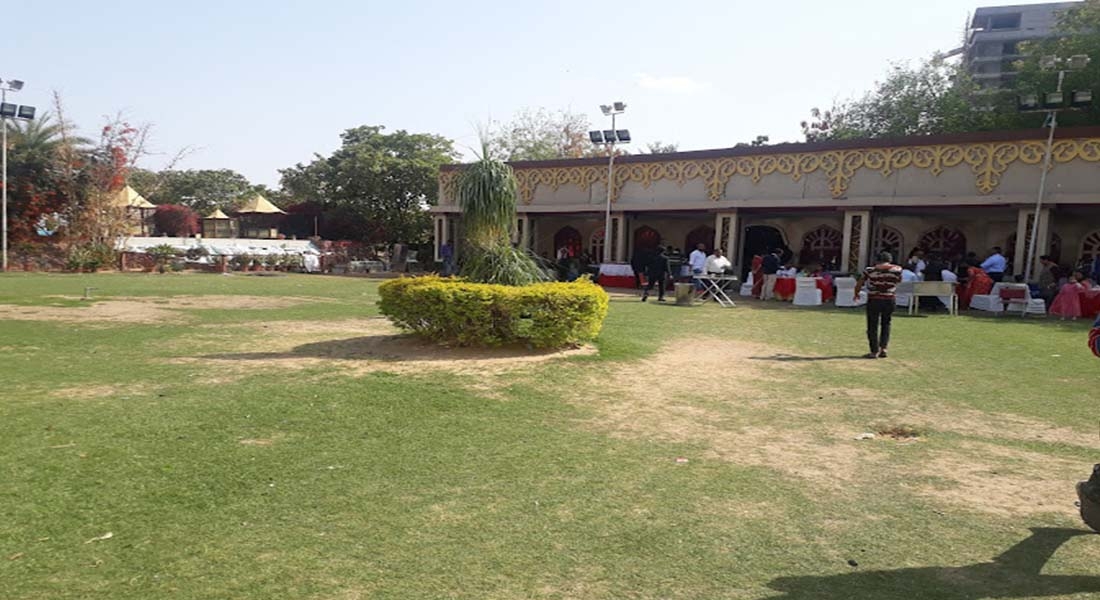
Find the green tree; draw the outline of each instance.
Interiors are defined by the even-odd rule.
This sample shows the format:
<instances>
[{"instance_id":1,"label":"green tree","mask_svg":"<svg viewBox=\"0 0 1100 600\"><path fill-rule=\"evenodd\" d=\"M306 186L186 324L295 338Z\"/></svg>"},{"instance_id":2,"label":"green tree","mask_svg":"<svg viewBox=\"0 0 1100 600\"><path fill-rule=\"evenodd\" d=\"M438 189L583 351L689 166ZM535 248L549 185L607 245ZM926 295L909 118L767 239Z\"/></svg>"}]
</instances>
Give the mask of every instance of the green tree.
<instances>
[{"instance_id":1,"label":"green tree","mask_svg":"<svg viewBox=\"0 0 1100 600\"><path fill-rule=\"evenodd\" d=\"M343 219L356 219L357 238L365 242L403 242L418 243L426 240L430 231L430 217L426 209L438 202L438 175L440 165L450 163L457 159L452 140L432 134L412 134L402 129L387 135L382 126L360 126L341 133L341 147L327 157L317 155L312 162L280 170L282 187L294 202L316 201L327 211L339 211Z\"/></svg>"},{"instance_id":2,"label":"green tree","mask_svg":"<svg viewBox=\"0 0 1100 600\"><path fill-rule=\"evenodd\" d=\"M1019 127L1021 119L1014 109L1006 106L1003 98L979 90L961 64L949 61L939 54L913 65L895 64L885 78L861 98L838 103L828 110L814 109L811 113L813 120L801 122L806 141L927 135Z\"/></svg>"},{"instance_id":3,"label":"green tree","mask_svg":"<svg viewBox=\"0 0 1100 600\"><path fill-rule=\"evenodd\" d=\"M658 140L647 144L645 152L652 154L659 154L674 153L679 151L678 147L678 143L664 143Z\"/></svg>"},{"instance_id":4,"label":"green tree","mask_svg":"<svg viewBox=\"0 0 1100 600\"><path fill-rule=\"evenodd\" d=\"M1020 51L1029 56L1015 65L1019 73L1012 95L1030 92L1040 93L1054 91L1057 85L1057 70L1040 70L1039 58L1043 56L1056 56L1064 59L1076 55L1088 55L1092 60L1084 70L1067 72L1063 88L1068 92L1075 90L1091 90L1095 96L1100 95L1100 0L1085 0L1060 13L1058 19L1054 37L1023 44ZM1059 116L1059 124L1064 125L1094 125L1100 123L1100 105L1094 103L1089 110L1066 112ZM1042 122L1044 115L1025 117L1027 125L1036 126Z\"/></svg>"},{"instance_id":5,"label":"green tree","mask_svg":"<svg viewBox=\"0 0 1100 600\"><path fill-rule=\"evenodd\" d=\"M166 170L156 173L144 170L137 170L130 174L129 181L130 185L154 204L177 204L186 206L205 216L216 209L231 211L242 200L254 192L255 187L245 176L230 169L202 169L200 170Z\"/></svg>"}]
</instances>

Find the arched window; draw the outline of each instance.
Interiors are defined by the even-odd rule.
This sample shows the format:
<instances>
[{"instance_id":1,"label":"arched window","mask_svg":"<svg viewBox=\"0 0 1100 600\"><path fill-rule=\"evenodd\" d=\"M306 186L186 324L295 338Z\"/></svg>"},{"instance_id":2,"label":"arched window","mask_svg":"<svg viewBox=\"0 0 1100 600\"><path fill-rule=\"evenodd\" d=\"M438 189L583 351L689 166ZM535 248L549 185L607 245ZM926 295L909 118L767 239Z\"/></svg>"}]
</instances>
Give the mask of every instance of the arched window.
<instances>
[{"instance_id":1,"label":"arched window","mask_svg":"<svg viewBox=\"0 0 1100 600\"><path fill-rule=\"evenodd\" d=\"M708 252L711 250L714 242L715 232L714 228L709 226L700 226L689 232L685 239L684 253L687 254L696 249L697 244L703 244Z\"/></svg>"},{"instance_id":2,"label":"arched window","mask_svg":"<svg viewBox=\"0 0 1100 600\"><path fill-rule=\"evenodd\" d=\"M825 265L839 262L843 240L843 235L840 230L826 225L822 225L804 235L799 258L801 264L819 263Z\"/></svg>"},{"instance_id":3,"label":"arched window","mask_svg":"<svg viewBox=\"0 0 1100 600\"><path fill-rule=\"evenodd\" d=\"M875 255L883 251L890 252L896 260L901 260L906 257L901 256L904 246L904 240L900 231L894 228L887 226L880 226L876 232L875 239L873 246Z\"/></svg>"},{"instance_id":4,"label":"arched window","mask_svg":"<svg viewBox=\"0 0 1100 600\"><path fill-rule=\"evenodd\" d=\"M957 256L965 256L967 244L964 234L959 230L945 226L938 226L922 235L917 246L929 254L937 254L949 258Z\"/></svg>"},{"instance_id":5,"label":"arched window","mask_svg":"<svg viewBox=\"0 0 1100 600\"><path fill-rule=\"evenodd\" d=\"M570 256L575 257L580 256L582 249L582 238L580 233L573 227L567 226L558 230L554 237L554 241L555 257L559 249L564 248L568 248Z\"/></svg>"},{"instance_id":6,"label":"arched window","mask_svg":"<svg viewBox=\"0 0 1100 600\"><path fill-rule=\"evenodd\" d=\"M1100 229L1089 234L1082 243L1081 257L1090 261L1095 260L1096 256L1100 256Z\"/></svg>"},{"instance_id":7,"label":"arched window","mask_svg":"<svg viewBox=\"0 0 1100 600\"><path fill-rule=\"evenodd\" d=\"M593 260L597 262L603 262L604 241L605 237L605 231L603 227L595 229L589 239L589 253Z\"/></svg>"}]
</instances>

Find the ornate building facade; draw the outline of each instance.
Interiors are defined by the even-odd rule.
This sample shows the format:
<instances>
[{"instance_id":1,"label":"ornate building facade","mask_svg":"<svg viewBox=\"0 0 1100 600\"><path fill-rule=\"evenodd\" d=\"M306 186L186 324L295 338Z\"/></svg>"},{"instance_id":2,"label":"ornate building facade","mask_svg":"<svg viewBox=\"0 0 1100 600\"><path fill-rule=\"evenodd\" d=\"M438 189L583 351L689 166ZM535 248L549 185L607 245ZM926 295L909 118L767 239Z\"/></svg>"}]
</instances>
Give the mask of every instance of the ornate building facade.
<instances>
[{"instance_id":1,"label":"ornate building facade","mask_svg":"<svg viewBox=\"0 0 1100 600\"><path fill-rule=\"evenodd\" d=\"M867 264L876 251L886 249L902 255L916 248L950 257L972 251L984 256L994 246L1001 246L1010 258L1026 256L1046 144L1046 131L1037 130L749 147L616 158L612 183L612 257L625 263L636 250L661 244L687 249L698 243L721 248L741 266L770 245L789 248L792 263L833 262L842 270L855 270ZM602 255L608 182L606 158L512 163L520 189L516 242L548 257L565 245L575 254ZM1063 264L1100 253L1100 127L1059 129L1038 226L1038 254L1054 254ZM436 247L451 239L461 248L461 212L453 196L462 165L447 165L440 172L440 203L434 208Z\"/></svg>"}]
</instances>

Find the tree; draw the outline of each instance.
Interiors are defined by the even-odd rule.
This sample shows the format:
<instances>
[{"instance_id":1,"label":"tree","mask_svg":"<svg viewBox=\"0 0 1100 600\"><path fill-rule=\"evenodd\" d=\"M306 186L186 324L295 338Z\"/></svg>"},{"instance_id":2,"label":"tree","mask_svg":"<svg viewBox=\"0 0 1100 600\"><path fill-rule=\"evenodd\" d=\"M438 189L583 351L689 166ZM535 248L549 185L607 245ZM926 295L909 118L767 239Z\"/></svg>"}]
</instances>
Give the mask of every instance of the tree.
<instances>
[{"instance_id":1,"label":"tree","mask_svg":"<svg viewBox=\"0 0 1100 600\"><path fill-rule=\"evenodd\" d=\"M461 268L462 275L475 282L509 285L524 285L546 280L546 275L525 251L511 246L511 233L516 221L517 183L512 168L503 162L491 158L489 145L484 143L480 160L464 168L458 180L457 199L462 209L466 235L466 255Z\"/></svg>"},{"instance_id":2,"label":"tree","mask_svg":"<svg viewBox=\"0 0 1100 600\"><path fill-rule=\"evenodd\" d=\"M600 155L602 150L592 144L588 136L589 122L585 115L564 110L553 112L540 108L535 110L525 109L517 113L512 121L499 126L488 133L488 148L495 156L507 161L561 159Z\"/></svg>"},{"instance_id":3,"label":"tree","mask_svg":"<svg viewBox=\"0 0 1100 600\"><path fill-rule=\"evenodd\" d=\"M666 144L658 140L658 141L651 142L646 145L646 151L650 154L662 154L678 152L678 143L670 143Z\"/></svg>"},{"instance_id":4,"label":"tree","mask_svg":"<svg viewBox=\"0 0 1100 600\"><path fill-rule=\"evenodd\" d=\"M341 133L341 147L327 157L317 155L312 162L280 170L282 187L294 203L310 201L319 203L327 213L339 213L343 220L341 237L370 243L385 242L419 243L427 239L430 229L430 217L426 209L438 202L438 175L440 166L458 159L451 140L431 134L412 134L402 129L387 135L382 126L360 126ZM347 225L353 225L355 230L349 231ZM323 222L332 223L326 215Z\"/></svg>"},{"instance_id":5,"label":"tree","mask_svg":"<svg viewBox=\"0 0 1100 600\"><path fill-rule=\"evenodd\" d=\"M807 141L924 135L1019 127L1020 118L1014 110L1005 110L1001 104L991 106L990 102L999 102L995 97L980 93L963 66L949 61L938 54L912 67L905 63L893 65L886 78L860 99L837 103L831 109L823 111L816 108L811 111L813 121L802 121L803 133Z\"/></svg>"},{"instance_id":6,"label":"tree","mask_svg":"<svg viewBox=\"0 0 1100 600\"><path fill-rule=\"evenodd\" d=\"M758 135L754 140L748 143L739 143L734 146L736 147L760 147L768 145L770 137L766 135ZM803 123L803 127L805 128L805 123Z\"/></svg>"},{"instance_id":7,"label":"tree","mask_svg":"<svg viewBox=\"0 0 1100 600\"><path fill-rule=\"evenodd\" d=\"M169 169L156 173L144 170L134 170L130 175L129 183L153 204L177 204L188 206L204 216L217 209L232 211L240 201L256 191L256 187L244 175L229 169L174 170Z\"/></svg>"},{"instance_id":8,"label":"tree","mask_svg":"<svg viewBox=\"0 0 1100 600\"><path fill-rule=\"evenodd\" d=\"M154 225L158 234L179 237L189 237L199 232L199 215L189 207L182 205L162 204L157 207L153 215Z\"/></svg>"},{"instance_id":9,"label":"tree","mask_svg":"<svg viewBox=\"0 0 1100 600\"><path fill-rule=\"evenodd\" d=\"M1095 96L1100 95L1100 0L1085 0L1060 13L1055 31L1056 36L1023 44L1019 50L1029 57L1017 62L1015 66L1019 72L1015 88L1009 93L1013 96L1020 93L1055 91L1057 83L1057 70L1044 71L1039 68L1039 57L1053 55L1064 59L1076 55L1088 55L1092 60L1084 70L1067 72L1064 84L1064 90L1091 90ZM1059 125L1094 125L1100 123L1100 105L1094 102L1090 109L1081 111L1068 111L1059 115ZM1031 115L1028 125L1036 126L1041 123L1045 115Z\"/></svg>"}]
</instances>

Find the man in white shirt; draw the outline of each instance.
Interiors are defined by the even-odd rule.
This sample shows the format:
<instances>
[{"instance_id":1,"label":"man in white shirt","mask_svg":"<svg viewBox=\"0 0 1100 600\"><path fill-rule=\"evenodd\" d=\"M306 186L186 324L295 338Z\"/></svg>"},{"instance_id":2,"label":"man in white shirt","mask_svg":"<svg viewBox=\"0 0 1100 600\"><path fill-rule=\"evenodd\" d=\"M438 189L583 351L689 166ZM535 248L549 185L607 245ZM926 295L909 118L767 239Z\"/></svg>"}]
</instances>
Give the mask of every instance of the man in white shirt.
<instances>
[{"instance_id":1,"label":"man in white shirt","mask_svg":"<svg viewBox=\"0 0 1100 600\"><path fill-rule=\"evenodd\" d=\"M705 251L705 244L699 243L694 251L689 254L689 266L693 275L703 274L706 268L707 258ZM696 289L702 289L700 282L695 281Z\"/></svg>"},{"instance_id":2,"label":"man in white shirt","mask_svg":"<svg viewBox=\"0 0 1100 600\"><path fill-rule=\"evenodd\" d=\"M942 281L950 283L958 283L958 277L956 273L950 269L944 268L941 272L941 277ZM938 299L943 305L949 309L951 308L951 296L939 296Z\"/></svg>"},{"instance_id":3,"label":"man in white shirt","mask_svg":"<svg viewBox=\"0 0 1100 600\"><path fill-rule=\"evenodd\" d=\"M706 259L705 271L709 274L724 274L732 269L732 263L723 254L721 248L716 248L713 254Z\"/></svg>"},{"instance_id":4,"label":"man in white shirt","mask_svg":"<svg viewBox=\"0 0 1100 600\"><path fill-rule=\"evenodd\" d=\"M985 271L994 282L1002 282L1007 264L1006 258L1002 254L1002 249L999 247L994 247L991 254L979 267Z\"/></svg>"},{"instance_id":5,"label":"man in white shirt","mask_svg":"<svg viewBox=\"0 0 1100 600\"><path fill-rule=\"evenodd\" d=\"M927 264L924 259L924 252L920 249L915 249L909 259L908 264L908 268L916 274L918 280L923 281L924 279L924 272L927 268Z\"/></svg>"}]
</instances>

